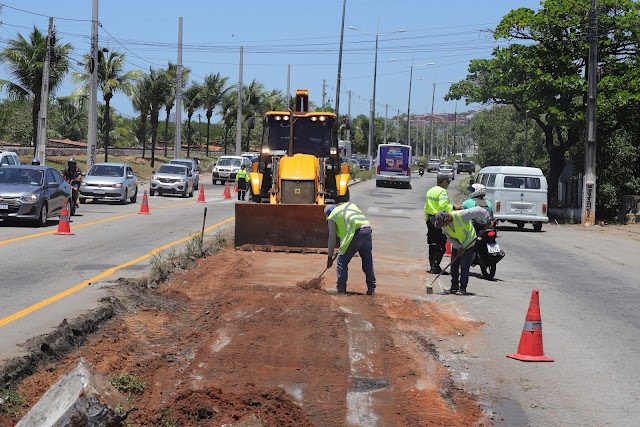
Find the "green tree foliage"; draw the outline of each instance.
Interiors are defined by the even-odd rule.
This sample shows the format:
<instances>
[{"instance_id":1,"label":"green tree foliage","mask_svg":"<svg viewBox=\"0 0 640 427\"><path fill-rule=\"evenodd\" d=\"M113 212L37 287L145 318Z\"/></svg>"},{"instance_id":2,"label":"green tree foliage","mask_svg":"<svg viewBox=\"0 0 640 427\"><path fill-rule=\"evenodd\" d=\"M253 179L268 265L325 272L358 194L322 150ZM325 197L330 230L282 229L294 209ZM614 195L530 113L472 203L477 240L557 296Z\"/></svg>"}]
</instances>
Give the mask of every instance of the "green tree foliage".
<instances>
[{"instance_id":1,"label":"green tree foliage","mask_svg":"<svg viewBox=\"0 0 640 427\"><path fill-rule=\"evenodd\" d=\"M177 87L177 65L169 62L167 70L168 75L172 83L172 91L165 103L165 110L166 114L165 119L165 128L164 132L165 148L164 156L167 156L168 143L169 139L169 125L170 113L175 103ZM187 67L183 67L182 72L181 81L183 91L186 86L188 81L191 70Z\"/></svg>"},{"instance_id":2,"label":"green tree foliage","mask_svg":"<svg viewBox=\"0 0 640 427\"><path fill-rule=\"evenodd\" d=\"M31 107L31 103L25 100L5 100L0 103L0 139L6 141L23 145L29 145L32 137L32 125L30 119Z\"/></svg>"},{"instance_id":3,"label":"green tree foliage","mask_svg":"<svg viewBox=\"0 0 640 427\"><path fill-rule=\"evenodd\" d=\"M136 95L135 102L140 102L140 110L144 109L149 112L151 128L151 167L155 167L155 151L157 139L157 132L159 120L159 113L168 98L171 94L172 87L172 83L167 73L163 70L158 70L151 67L149 73L143 75Z\"/></svg>"},{"instance_id":4,"label":"green tree foliage","mask_svg":"<svg viewBox=\"0 0 640 427\"><path fill-rule=\"evenodd\" d=\"M211 118L213 115L214 111L219 105L224 95L229 89L227 86L228 78L223 76L219 73L206 75L202 84L202 91L201 95L202 101L202 107L205 109L207 121L206 154L208 156L210 140L210 132Z\"/></svg>"}]
</instances>

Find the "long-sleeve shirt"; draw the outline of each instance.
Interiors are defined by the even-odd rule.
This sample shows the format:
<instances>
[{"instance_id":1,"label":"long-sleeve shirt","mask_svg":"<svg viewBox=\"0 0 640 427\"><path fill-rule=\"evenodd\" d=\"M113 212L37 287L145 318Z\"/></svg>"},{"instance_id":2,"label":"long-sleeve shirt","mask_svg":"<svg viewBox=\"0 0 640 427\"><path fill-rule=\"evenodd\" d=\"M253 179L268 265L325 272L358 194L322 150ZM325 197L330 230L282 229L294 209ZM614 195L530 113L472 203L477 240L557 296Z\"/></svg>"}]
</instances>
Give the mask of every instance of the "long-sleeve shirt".
<instances>
[{"instance_id":1,"label":"long-sleeve shirt","mask_svg":"<svg viewBox=\"0 0 640 427\"><path fill-rule=\"evenodd\" d=\"M464 223L468 223L473 220L479 221L481 223L486 223L490 220L490 216L486 209L482 207L477 206L469 209L465 209L457 212ZM452 247L458 249L462 249L462 243L445 233L447 235L447 239L451 244Z\"/></svg>"}]
</instances>

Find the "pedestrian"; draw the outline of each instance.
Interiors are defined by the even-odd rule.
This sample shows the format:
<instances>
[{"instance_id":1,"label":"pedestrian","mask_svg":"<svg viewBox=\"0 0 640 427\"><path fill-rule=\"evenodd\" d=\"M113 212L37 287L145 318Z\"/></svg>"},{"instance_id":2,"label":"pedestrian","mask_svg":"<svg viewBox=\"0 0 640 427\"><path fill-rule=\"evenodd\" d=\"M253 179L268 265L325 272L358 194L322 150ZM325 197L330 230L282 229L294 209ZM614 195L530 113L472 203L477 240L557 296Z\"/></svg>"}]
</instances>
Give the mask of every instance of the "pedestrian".
<instances>
[{"instance_id":1,"label":"pedestrian","mask_svg":"<svg viewBox=\"0 0 640 427\"><path fill-rule=\"evenodd\" d=\"M452 247L451 254L452 261L451 266L451 286L448 292L452 294L457 293L463 295L467 295L467 287L469 276L469 271L475 250L475 245L477 234L472 222L473 220L481 224L488 224L490 216L487 210L482 207L478 206L472 208L459 211L446 212L444 210L437 213L434 220L434 226L443 231Z\"/></svg>"},{"instance_id":2,"label":"pedestrian","mask_svg":"<svg viewBox=\"0 0 640 427\"><path fill-rule=\"evenodd\" d=\"M236 184L238 191L238 200L245 200L247 185L249 181L249 176L246 170L246 166L242 163L241 168L236 175Z\"/></svg>"},{"instance_id":3,"label":"pedestrian","mask_svg":"<svg viewBox=\"0 0 640 427\"><path fill-rule=\"evenodd\" d=\"M362 212L355 203L347 202L337 205L327 205L324 210L327 219L329 231L327 269L333 265L336 236L339 240L339 246L337 258L337 292L343 294L347 291L348 265L354 255L358 253L362 261L362 269L365 274L367 287L366 295L375 295L376 281L374 270L372 252L372 230L370 224Z\"/></svg>"},{"instance_id":4,"label":"pedestrian","mask_svg":"<svg viewBox=\"0 0 640 427\"><path fill-rule=\"evenodd\" d=\"M445 178L437 178L437 185L427 190L424 208L426 225L428 229L427 240L429 251L429 260L430 268L428 272L432 274L440 274L442 271L440 267L440 263L445 253L446 237L441 230L434 227L433 222L434 216L440 211L451 212L454 208L450 202L447 191L450 181Z\"/></svg>"}]
</instances>

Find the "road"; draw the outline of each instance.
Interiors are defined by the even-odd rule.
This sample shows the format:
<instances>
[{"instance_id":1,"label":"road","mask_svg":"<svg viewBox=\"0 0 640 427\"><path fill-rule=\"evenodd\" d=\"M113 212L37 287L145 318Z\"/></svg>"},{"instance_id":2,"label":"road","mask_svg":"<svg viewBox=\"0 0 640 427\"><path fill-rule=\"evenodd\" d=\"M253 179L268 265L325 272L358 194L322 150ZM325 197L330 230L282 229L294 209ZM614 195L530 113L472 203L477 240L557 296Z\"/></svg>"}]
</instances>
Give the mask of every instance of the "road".
<instances>
[{"instance_id":1,"label":"road","mask_svg":"<svg viewBox=\"0 0 640 427\"><path fill-rule=\"evenodd\" d=\"M379 278L377 295L398 295L433 304L463 320L484 322L480 333L459 334L435 343L440 360L448 366L456 382L475 395L500 425L557 426L635 425L640 413L636 403L640 369L635 359L640 347L639 333L640 273L636 255L640 252L640 228L598 227L589 229L568 225L544 225L542 233L534 233L529 226L522 232L507 224L500 227L498 241L507 254L498 266L495 282L481 279L475 266L468 288L472 296L445 295L442 291L449 286L448 276L441 276L434 285L434 294L425 294L425 284L432 279L427 273L426 228L422 209L426 190L435 183L435 173L421 178L414 174L412 189L376 188L372 180L351 187L352 198L368 216L374 231L374 263ZM123 206L105 204L83 205L71 225L74 236L56 236L54 224L46 229L1 227L0 255L7 263L0 288L0 358L19 352L17 345L27 337L46 332L64 318L71 318L94 304L102 285L121 277L140 276L149 267L150 251L187 237L201 228L203 205L192 199L150 197L151 216L137 215L139 204ZM546 354L556 360L552 363L524 363L504 357L516 351L533 288L539 290ZM232 217L232 200L222 200L222 187L205 185L208 228ZM8 323L15 313L98 276L98 282ZM364 292L362 272L354 259L349 282L350 290ZM449 189L451 198L459 201L458 178ZM108 275L109 269L134 262Z\"/></svg>"}]
</instances>

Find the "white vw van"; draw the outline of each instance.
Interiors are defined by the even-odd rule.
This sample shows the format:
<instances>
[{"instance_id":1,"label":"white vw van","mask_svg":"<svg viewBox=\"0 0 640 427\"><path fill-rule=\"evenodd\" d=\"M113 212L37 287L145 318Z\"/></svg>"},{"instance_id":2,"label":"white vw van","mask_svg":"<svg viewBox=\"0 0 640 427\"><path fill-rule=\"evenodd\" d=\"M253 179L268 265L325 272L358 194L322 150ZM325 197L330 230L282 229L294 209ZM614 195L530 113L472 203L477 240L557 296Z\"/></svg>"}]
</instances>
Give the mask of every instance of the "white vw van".
<instances>
[{"instance_id":1,"label":"white vw van","mask_svg":"<svg viewBox=\"0 0 640 427\"><path fill-rule=\"evenodd\" d=\"M548 222L547 211L548 204L547 193L547 182L542 172L539 168L512 166L489 166L481 169L475 181L486 186L486 199L490 200L493 205L495 219L515 223L519 229L523 228L525 223L532 223L534 231L540 231L543 223Z\"/></svg>"}]
</instances>

